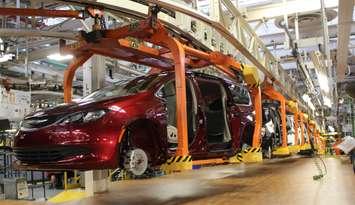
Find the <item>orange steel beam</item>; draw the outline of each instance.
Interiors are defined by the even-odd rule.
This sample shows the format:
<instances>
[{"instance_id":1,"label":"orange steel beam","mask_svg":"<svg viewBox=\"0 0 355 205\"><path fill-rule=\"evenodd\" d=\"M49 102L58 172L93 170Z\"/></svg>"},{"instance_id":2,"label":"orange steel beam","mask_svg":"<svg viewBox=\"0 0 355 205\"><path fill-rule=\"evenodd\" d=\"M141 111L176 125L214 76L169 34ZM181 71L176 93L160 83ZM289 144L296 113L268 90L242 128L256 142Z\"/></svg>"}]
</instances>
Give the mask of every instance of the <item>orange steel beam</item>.
<instances>
[{"instance_id":1,"label":"orange steel beam","mask_svg":"<svg viewBox=\"0 0 355 205\"><path fill-rule=\"evenodd\" d=\"M213 64L224 73L232 77L236 77L233 70L237 70L241 68L240 63L236 61L231 57L217 52L206 53L184 45L174 38L169 35L166 30L158 20L155 24L151 24L152 16L148 19L116 29L110 30L95 31L101 33L103 37L95 41L86 42L85 38L82 38L80 42L66 46L64 41L60 43L61 53L72 53L75 57L65 72L64 81L64 90L65 102L70 102L71 98L71 94L72 82L76 69L94 54L99 54L154 67L156 69L170 68L175 70L176 100L177 113L178 147L175 155L181 156L188 155L187 111L186 104L185 64L191 68ZM162 47L165 49L157 49L145 46L144 44L132 44L132 41L127 41L126 37L133 37Z\"/></svg>"},{"instance_id":2,"label":"orange steel beam","mask_svg":"<svg viewBox=\"0 0 355 205\"><path fill-rule=\"evenodd\" d=\"M307 134L306 143L308 143L309 145L310 141L310 129L308 121L305 121Z\"/></svg>"},{"instance_id":3,"label":"orange steel beam","mask_svg":"<svg viewBox=\"0 0 355 205\"><path fill-rule=\"evenodd\" d=\"M274 100L276 100L280 102L281 118L282 136L282 147L287 147L287 138L286 119L286 100L284 96L280 93L275 90L271 85L266 85L264 89L263 88L263 93L268 97Z\"/></svg>"},{"instance_id":4,"label":"orange steel beam","mask_svg":"<svg viewBox=\"0 0 355 205\"><path fill-rule=\"evenodd\" d=\"M178 145L176 155L183 156L188 155L188 140L187 117L186 96L185 61L185 52L183 47L181 43L175 39L169 38L163 38L164 42L167 44L169 49L170 49L174 59L175 67L175 84L176 90L177 124Z\"/></svg>"},{"instance_id":5,"label":"orange steel beam","mask_svg":"<svg viewBox=\"0 0 355 205\"><path fill-rule=\"evenodd\" d=\"M168 69L171 70L174 68L173 62L173 58L172 54L167 52L161 53L161 49L157 49L146 46L143 43L137 44L132 40L126 39L117 39L119 40L105 38L98 41L94 43L87 43L83 41L67 45L63 41L61 44L61 53L66 54L72 54L76 55L90 51L102 55L110 57L146 65L155 68L155 72ZM189 56L185 58L185 64L192 69L204 67L212 64L212 62L205 60L198 59L194 56ZM234 73L229 69L223 67L222 69L226 70L227 74L234 77ZM151 60L150 62L145 60L150 58Z\"/></svg>"},{"instance_id":6,"label":"orange steel beam","mask_svg":"<svg viewBox=\"0 0 355 205\"><path fill-rule=\"evenodd\" d=\"M315 145L319 145L318 140L318 136L317 131L318 133L316 126L314 126L313 131L313 137L314 143Z\"/></svg>"},{"instance_id":7,"label":"orange steel beam","mask_svg":"<svg viewBox=\"0 0 355 205\"><path fill-rule=\"evenodd\" d=\"M240 70L242 65L231 57L223 54L219 52L212 52L208 53L192 48L188 46L184 45L184 48L187 55L189 55L197 57L210 62L215 65L223 72L231 77L235 77L235 75L232 69Z\"/></svg>"},{"instance_id":8,"label":"orange steel beam","mask_svg":"<svg viewBox=\"0 0 355 205\"><path fill-rule=\"evenodd\" d=\"M310 121L309 122L309 133L308 142L309 144L311 140L311 136L312 134L313 138L315 142L315 134L314 136L315 132L315 124Z\"/></svg>"},{"instance_id":9,"label":"orange steel beam","mask_svg":"<svg viewBox=\"0 0 355 205\"><path fill-rule=\"evenodd\" d=\"M299 131L298 133L299 125L298 118L298 114L296 111L294 114L294 121L295 137L295 145L299 145L299 135L298 137Z\"/></svg>"},{"instance_id":10,"label":"orange steel beam","mask_svg":"<svg viewBox=\"0 0 355 205\"><path fill-rule=\"evenodd\" d=\"M252 145L253 147L257 147L261 146L261 139L260 141L261 136L262 118L262 106L261 93L261 89L259 86L255 88L252 88L252 93L254 105L255 115L255 125L254 129Z\"/></svg>"},{"instance_id":11,"label":"orange steel beam","mask_svg":"<svg viewBox=\"0 0 355 205\"><path fill-rule=\"evenodd\" d=\"M319 145L318 141L317 130L318 129L314 128L313 133L314 141L314 145Z\"/></svg>"},{"instance_id":12,"label":"orange steel beam","mask_svg":"<svg viewBox=\"0 0 355 205\"><path fill-rule=\"evenodd\" d=\"M89 59L93 54L92 53L88 53L80 56L75 56L71 63L68 66L64 73L64 102L67 103L71 102L72 98L72 84L75 73L75 72L77 69L79 67Z\"/></svg>"},{"instance_id":13,"label":"orange steel beam","mask_svg":"<svg viewBox=\"0 0 355 205\"><path fill-rule=\"evenodd\" d=\"M215 164L223 164L229 161L222 158L215 158L215 159L199 160L195 160L192 162L194 166L195 165L203 165L210 164L208 165Z\"/></svg>"},{"instance_id":14,"label":"orange steel beam","mask_svg":"<svg viewBox=\"0 0 355 205\"><path fill-rule=\"evenodd\" d=\"M299 112L298 115L300 119L301 134L301 145L304 145L305 144L304 131L304 124L303 117L304 119L303 114L302 112Z\"/></svg>"},{"instance_id":15,"label":"orange steel beam","mask_svg":"<svg viewBox=\"0 0 355 205\"><path fill-rule=\"evenodd\" d=\"M63 17L70 18L83 19L83 11L71 10L53 10L39 9L19 8L0 8L0 15L7 16L33 16L52 17Z\"/></svg>"}]
</instances>

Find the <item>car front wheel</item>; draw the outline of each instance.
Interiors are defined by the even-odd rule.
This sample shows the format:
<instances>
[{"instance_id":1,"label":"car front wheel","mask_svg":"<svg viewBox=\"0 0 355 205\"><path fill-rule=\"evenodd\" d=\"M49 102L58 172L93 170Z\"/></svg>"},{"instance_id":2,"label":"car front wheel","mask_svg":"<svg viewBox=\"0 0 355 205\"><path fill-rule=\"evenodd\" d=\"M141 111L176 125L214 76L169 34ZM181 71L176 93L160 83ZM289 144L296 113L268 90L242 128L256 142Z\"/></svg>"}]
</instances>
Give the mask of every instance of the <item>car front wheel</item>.
<instances>
[{"instance_id":1,"label":"car front wheel","mask_svg":"<svg viewBox=\"0 0 355 205\"><path fill-rule=\"evenodd\" d=\"M135 176L141 176L147 171L148 167L148 157L145 151L141 149L137 148L133 148L135 149L131 149L125 154L124 163L124 168L129 172Z\"/></svg>"}]
</instances>

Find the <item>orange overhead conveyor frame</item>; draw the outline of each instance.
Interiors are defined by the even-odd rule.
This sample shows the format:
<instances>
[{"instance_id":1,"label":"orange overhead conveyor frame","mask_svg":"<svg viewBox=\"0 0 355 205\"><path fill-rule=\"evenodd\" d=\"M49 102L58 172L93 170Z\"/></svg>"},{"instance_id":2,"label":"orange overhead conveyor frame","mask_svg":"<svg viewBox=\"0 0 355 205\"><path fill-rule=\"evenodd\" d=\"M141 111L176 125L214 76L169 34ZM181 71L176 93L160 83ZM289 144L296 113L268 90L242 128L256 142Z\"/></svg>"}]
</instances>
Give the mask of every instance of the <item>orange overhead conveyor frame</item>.
<instances>
[{"instance_id":1,"label":"orange overhead conveyor frame","mask_svg":"<svg viewBox=\"0 0 355 205\"><path fill-rule=\"evenodd\" d=\"M298 137L299 131L298 132L299 128L298 112L298 108L297 111L293 113L294 115L294 121L295 137L295 145L299 145L299 135Z\"/></svg>"},{"instance_id":2,"label":"orange overhead conveyor frame","mask_svg":"<svg viewBox=\"0 0 355 205\"><path fill-rule=\"evenodd\" d=\"M282 147L287 147L287 138L286 119L286 100L284 96L279 92L275 90L271 84L266 84L263 89L262 91L264 95L271 99L276 100L280 102L281 118L282 136Z\"/></svg>"},{"instance_id":3,"label":"orange overhead conveyor frame","mask_svg":"<svg viewBox=\"0 0 355 205\"><path fill-rule=\"evenodd\" d=\"M176 85L177 129L178 145L176 153L177 156L185 156L189 155L188 147L187 126L187 122L185 72L185 65L192 69L204 67L210 65L214 65L221 71L233 78L235 77L235 70L241 70L241 64L231 57L218 52L204 52L182 44L178 40L171 36L159 21L156 16L155 10L152 10L150 17L145 20L115 29L101 30L97 30L83 35L80 41L66 46L65 41L61 41L60 46L61 53L65 54L69 53L74 55L74 59L68 66L65 72L64 81L64 98L65 102L70 102L72 98L72 83L75 72L81 65L93 55L97 54L154 67L155 70L174 70ZM157 47L149 47L141 42L149 42Z\"/></svg>"},{"instance_id":4,"label":"orange overhead conveyor frame","mask_svg":"<svg viewBox=\"0 0 355 205\"><path fill-rule=\"evenodd\" d=\"M305 143L304 133L305 129L304 124L304 114L301 112L299 112L298 115L300 120L301 136L301 145L303 146Z\"/></svg>"},{"instance_id":5,"label":"orange overhead conveyor frame","mask_svg":"<svg viewBox=\"0 0 355 205\"><path fill-rule=\"evenodd\" d=\"M311 129L311 125L310 127L309 121L306 121L307 136L306 143L309 144L310 143L311 133L312 135Z\"/></svg>"},{"instance_id":6,"label":"orange overhead conveyor frame","mask_svg":"<svg viewBox=\"0 0 355 205\"><path fill-rule=\"evenodd\" d=\"M262 105L261 94L261 90L260 86L256 86L258 87L253 87L251 91L254 104L255 114L255 124L253 136L252 147L256 148L261 146L261 137L262 119Z\"/></svg>"}]
</instances>

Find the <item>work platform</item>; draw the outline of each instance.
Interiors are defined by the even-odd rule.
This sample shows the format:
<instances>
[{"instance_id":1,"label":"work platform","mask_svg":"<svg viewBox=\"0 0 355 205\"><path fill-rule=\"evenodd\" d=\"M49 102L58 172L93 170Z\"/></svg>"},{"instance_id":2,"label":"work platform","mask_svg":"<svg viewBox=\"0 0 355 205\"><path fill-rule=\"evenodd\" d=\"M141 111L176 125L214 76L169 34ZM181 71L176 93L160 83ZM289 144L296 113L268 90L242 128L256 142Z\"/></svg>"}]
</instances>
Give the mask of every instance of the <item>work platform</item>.
<instances>
[{"instance_id":1,"label":"work platform","mask_svg":"<svg viewBox=\"0 0 355 205\"><path fill-rule=\"evenodd\" d=\"M242 164L224 165L212 167L206 167L199 170L188 171L150 179L121 181L112 183L109 191L95 196L61 204L72 205L89 205L93 204L102 205L125 204L237 204L241 205L245 204L249 205L260 204L284 204L291 205L296 204L349 205L354 203L355 199L355 179L351 165L342 163L341 160L334 158L324 158L329 174L319 181L314 181L312 177L318 173L312 158L287 158L281 159L266 160L260 164ZM13 205L37 205L50 204L52 203L21 201L1 201L0 204Z\"/></svg>"}]
</instances>

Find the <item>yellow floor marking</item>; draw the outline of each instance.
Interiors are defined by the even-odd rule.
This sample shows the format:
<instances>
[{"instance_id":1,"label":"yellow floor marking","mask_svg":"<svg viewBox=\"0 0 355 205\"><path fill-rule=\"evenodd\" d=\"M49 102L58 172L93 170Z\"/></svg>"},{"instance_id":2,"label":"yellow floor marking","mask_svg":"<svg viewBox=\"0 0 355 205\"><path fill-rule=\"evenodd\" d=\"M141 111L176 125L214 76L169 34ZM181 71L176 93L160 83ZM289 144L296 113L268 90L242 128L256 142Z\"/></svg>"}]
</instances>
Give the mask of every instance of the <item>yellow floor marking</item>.
<instances>
[{"instance_id":1,"label":"yellow floor marking","mask_svg":"<svg viewBox=\"0 0 355 205\"><path fill-rule=\"evenodd\" d=\"M68 190L64 191L49 199L48 201L52 203L61 203L65 202L78 200L86 197L86 192L79 189L76 190Z\"/></svg>"}]
</instances>

